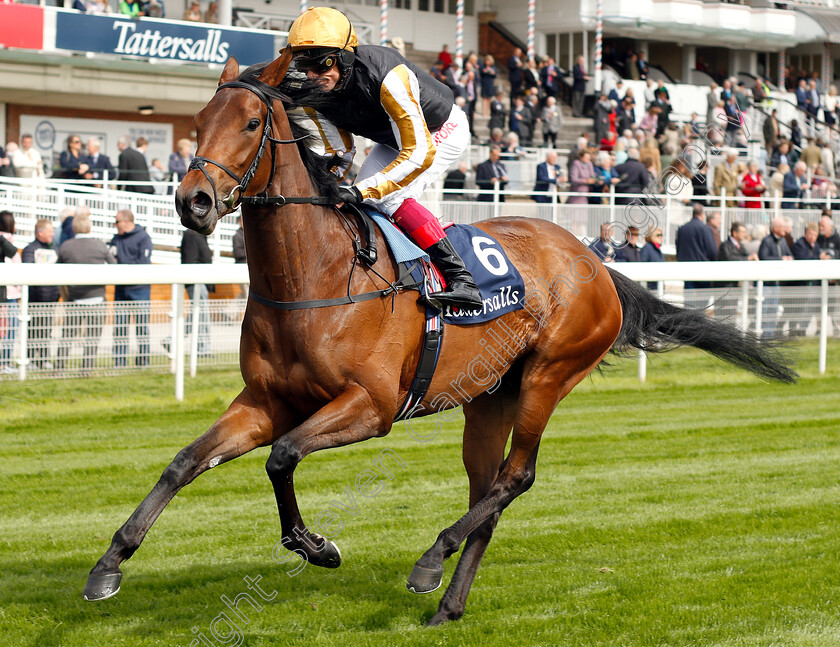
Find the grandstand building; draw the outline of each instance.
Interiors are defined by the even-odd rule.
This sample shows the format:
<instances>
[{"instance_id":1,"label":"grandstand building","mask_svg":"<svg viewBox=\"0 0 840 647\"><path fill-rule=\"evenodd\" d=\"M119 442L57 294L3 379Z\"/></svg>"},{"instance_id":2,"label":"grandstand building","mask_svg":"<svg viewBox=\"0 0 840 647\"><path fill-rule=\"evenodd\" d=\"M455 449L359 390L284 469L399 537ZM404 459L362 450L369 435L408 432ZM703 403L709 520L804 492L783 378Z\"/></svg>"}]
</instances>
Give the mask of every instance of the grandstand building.
<instances>
[{"instance_id":1,"label":"grandstand building","mask_svg":"<svg viewBox=\"0 0 840 647\"><path fill-rule=\"evenodd\" d=\"M24 4L0 4L0 132L4 142L17 140L22 132L34 131L38 148L47 160L61 151L63 138L71 132L103 137L105 154L115 155L118 134L143 135L150 141L149 156L168 156L176 140L193 136L191 118L210 98L220 67L229 54L248 64L271 58L284 43L285 31L302 6L297 1L283 0L268 4L254 0L219 3L218 24L147 18L133 21L117 14L93 14L55 7ZM676 115L689 116L711 80L738 74L743 79L761 75L776 89L787 65L834 82L840 25L840 8L833 8L833 0L805 4L759 0L742 3L675 0L603 0L603 78L608 84L619 77L629 78L626 53L645 51L653 76L678 85L674 102ZM391 0L385 23L377 1L338 4L354 20L361 42L400 41L419 64L430 66L444 42L454 54L457 0ZM551 56L566 70L580 53L589 71L595 71L596 0L536 0L533 48L536 55ZM501 69L515 46L528 46L528 0L471 0L463 3L463 52L494 53ZM169 18L182 16L185 2L169 0L165 9ZM587 91L595 92L593 77Z\"/></svg>"}]
</instances>

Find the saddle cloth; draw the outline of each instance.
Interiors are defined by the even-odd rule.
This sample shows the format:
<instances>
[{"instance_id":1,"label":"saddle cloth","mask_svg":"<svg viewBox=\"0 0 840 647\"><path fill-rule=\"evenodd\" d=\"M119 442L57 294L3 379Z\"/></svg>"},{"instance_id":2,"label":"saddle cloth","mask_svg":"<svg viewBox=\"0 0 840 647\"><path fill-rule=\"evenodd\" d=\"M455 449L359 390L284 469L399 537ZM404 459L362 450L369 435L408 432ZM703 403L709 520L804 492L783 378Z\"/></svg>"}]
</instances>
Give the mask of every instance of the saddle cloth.
<instances>
[{"instance_id":1,"label":"saddle cloth","mask_svg":"<svg viewBox=\"0 0 840 647\"><path fill-rule=\"evenodd\" d=\"M522 302L525 292L524 282L519 272L509 259L501 245L489 234L473 226L452 224L445 228L448 237L459 254L478 285L483 301L483 307L475 310L458 309L447 306L442 313L443 320L448 324L463 325L488 322L504 314L524 308ZM365 211L374 221L383 233L388 246L398 263L410 264L421 258L425 269L429 267L429 256L409 239L389 218L365 206ZM429 282L424 280L420 289L423 296L429 292Z\"/></svg>"}]
</instances>

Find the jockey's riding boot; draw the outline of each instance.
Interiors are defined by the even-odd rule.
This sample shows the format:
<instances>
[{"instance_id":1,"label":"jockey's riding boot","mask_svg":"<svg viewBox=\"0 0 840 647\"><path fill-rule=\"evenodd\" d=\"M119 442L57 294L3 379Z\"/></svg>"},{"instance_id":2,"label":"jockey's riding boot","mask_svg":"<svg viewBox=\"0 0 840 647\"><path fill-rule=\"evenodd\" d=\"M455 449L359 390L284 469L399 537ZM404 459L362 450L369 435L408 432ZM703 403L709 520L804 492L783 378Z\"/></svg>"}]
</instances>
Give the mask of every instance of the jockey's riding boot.
<instances>
[{"instance_id":1,"label":"jockey's riding boot","mask_svg":"<svg viewBox=\"0 0 840 647\"><path fill-rule=\"evenodd\" d=\"M446 289L429 295L430 300L436 300L443 304L466 309L482 308L482 301L480 292L471 274L466 268L462 259L447 237L443 238L425 250L444 275L447 282Z\"/></svg>"}]
</instances>

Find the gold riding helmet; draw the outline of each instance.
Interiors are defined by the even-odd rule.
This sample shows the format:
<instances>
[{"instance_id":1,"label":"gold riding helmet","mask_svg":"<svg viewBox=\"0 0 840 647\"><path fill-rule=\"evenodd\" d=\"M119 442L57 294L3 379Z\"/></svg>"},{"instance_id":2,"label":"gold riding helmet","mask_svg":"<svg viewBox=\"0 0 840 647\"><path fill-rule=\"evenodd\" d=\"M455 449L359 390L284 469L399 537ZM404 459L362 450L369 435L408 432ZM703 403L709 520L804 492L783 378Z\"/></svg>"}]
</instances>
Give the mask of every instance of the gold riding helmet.
<instances>
[{"instance_id":1,"label":"gold riding helmet","mask_svg":"<svg viewBox=\"0 0 840 647\"><path fill-rule=\"evenodd\" d=\"M358 40L351 22L347 16L341 12L327 7L312 7L297 18L289 30L288 45L292 48L295 67L302 72L312 71L318 74L324 73L337 63L343 73L351 66L355 57L354 51L358 44Z\"/></svg>"}]
</instances>

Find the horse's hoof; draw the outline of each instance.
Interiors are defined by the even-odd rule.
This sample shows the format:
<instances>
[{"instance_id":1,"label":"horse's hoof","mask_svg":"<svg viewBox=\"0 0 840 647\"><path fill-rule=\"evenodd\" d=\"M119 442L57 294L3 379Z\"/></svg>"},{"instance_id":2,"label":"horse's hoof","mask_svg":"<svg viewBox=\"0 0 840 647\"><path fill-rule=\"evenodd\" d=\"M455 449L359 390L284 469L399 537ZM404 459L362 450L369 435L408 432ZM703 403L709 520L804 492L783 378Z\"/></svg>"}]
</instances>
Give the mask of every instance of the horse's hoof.
<instances>
[{"instance_id":1,"label":"horse's hoof","mask_svg":"<svg viewBox=\"0 0 840 647\"><path fill-rule=\"evenodd\" d=\"M83 596L85 600L92 601L103 600L112 597L117 594L120 589L120 582L123 574L119 571L115 573L97 574L90 574L84 590Z\"/></svg>"},{"instance_id":2,"label":"horse's hoof","mask_svg":"<svg viewBox=\"0 0 840 647\"><path fill-rule=\"evenodd\" d=\"M415 564L408 579L407 586L408 590L417 594L423 594L430 593L438 589L441 585L444 570L442 567L438 568L430 569Z\"/></svg>"},{"instance_id":3,"label":"horse's hoof","mask_svg":"<svg viewBox=\"0 0 840 647\"><path fill-rule=\"evenodd\" d=\"M312 538L323 540L323 548L309 558L309 562L315 565L327 568L338 568L342 560L342 556L337 544L324 538L319 534L311 533Z\"/></svg>"},{"instance_id":4,"label":"horse's hoof","mask_svg":"<svg viewBox=\"0 0 840 647\"><path fill-rule=\"evenodd\" d=\"M449 613L438 611L425 625L429 627L442 625L442 624L460 619L462 613Z\"/></svg>"}]
</instances>

